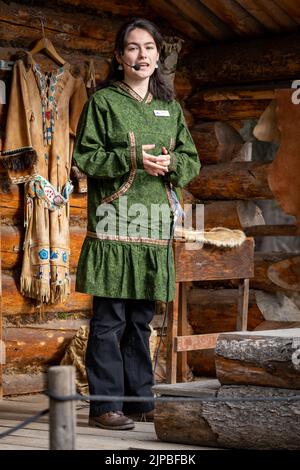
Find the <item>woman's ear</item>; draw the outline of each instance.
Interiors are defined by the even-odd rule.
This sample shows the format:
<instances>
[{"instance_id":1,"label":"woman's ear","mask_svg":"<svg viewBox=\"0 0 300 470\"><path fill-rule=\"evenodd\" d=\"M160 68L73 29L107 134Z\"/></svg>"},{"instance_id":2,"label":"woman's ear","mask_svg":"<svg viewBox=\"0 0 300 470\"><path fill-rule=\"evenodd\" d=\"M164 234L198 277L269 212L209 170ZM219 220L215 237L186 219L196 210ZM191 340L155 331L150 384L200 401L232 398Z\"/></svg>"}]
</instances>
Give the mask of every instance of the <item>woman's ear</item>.
<instances>
[{"instance_id":1,"label":"woman's ear","mask_svg":"<svg viewBox=\"0 0 300 470\"><path fill-rule=\"evenodd\" d=\"M122 64L122 61L119 53L115 52L114 54L116 59L119 64Z\"/></svg>"}]
</instances>

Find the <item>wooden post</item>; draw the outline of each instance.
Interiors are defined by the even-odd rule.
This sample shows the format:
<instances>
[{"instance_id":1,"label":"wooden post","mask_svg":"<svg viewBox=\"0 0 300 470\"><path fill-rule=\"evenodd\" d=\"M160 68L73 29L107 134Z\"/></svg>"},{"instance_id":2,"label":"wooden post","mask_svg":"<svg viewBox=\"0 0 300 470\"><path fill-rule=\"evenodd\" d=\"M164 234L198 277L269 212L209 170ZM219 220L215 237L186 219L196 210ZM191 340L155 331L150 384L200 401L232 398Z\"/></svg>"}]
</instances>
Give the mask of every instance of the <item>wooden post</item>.
<instances>
[{"instance_id":1,"label":"wooden post","mask_svg":"<svg viewBox=\"0 0 300 470\"><path fill-rule=\"evenodd\" d=\"M248 315L249 293L249 279L244 279L239 285L238 308L237 320L236 325L236 330L239 331L246 331L247 329L248 319Z\"/></svg>"},{"instance_id":2,"label":"wooden post","mask_svg":"<svg viewBox=\"0 0 300 470\"><path fill-rule=\"evenodd\" d=\"M187 283L181 282L180 285L180 294L179 303L180 307L178 323L178 336L184 336L188 334L187 309ZM187 382L188 378L187 351L181 351L178 357L178 382Z\"/></svg>"},{"instance_id":3,"label":"wooden post","mask_svg":"<svg viewBox=\"0 0 300 470\"><path fill-rule=\"evenodd\" d=\"M58 401L50 398L50 423L49 440L50 450L75 450L76 424L75 401ZM72 366L54 366L49 369L48 374L48 392L61 396L75 395L75 368Z\"/></svg>"},{"instance_id":4,"label":"wooden post","mask_svg":"<svg viewBox=\"0 0 300 470\"><path fill-rule=\"evenodd\" d=\"M177 353L174 348L174 339L178 334L178 324L179 302L179 294L180 288L178 282L176 282L176 287L175 298L173 304L173 310L168 312L167 340L167 359L166 382L169 383L176 383L177 379Z\"/></svg>"}]
</instances>

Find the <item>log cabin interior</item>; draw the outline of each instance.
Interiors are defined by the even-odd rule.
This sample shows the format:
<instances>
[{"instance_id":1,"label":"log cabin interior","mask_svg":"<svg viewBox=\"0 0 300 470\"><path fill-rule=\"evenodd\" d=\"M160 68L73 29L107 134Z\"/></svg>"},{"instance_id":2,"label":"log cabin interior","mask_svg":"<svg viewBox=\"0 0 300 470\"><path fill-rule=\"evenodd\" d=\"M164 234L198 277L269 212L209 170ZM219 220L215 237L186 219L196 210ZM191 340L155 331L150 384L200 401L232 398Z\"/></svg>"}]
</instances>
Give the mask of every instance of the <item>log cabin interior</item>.
<instances>
[{"instance_id":1,"label":"log cabin interior","mask_svg":"<svg viewBox=\"0 0 300 470\"><path fill-rule=\"evenodd\" d=\"M298 89L294 81L300 78L300 2L292 0L134 0L127 2L116 0L54 0L50 2L25 0L14 2L0 0L0 131L3 139L13 64L20 49L31 50L33 42L42 37L42 28L60 56L77 68L90 94L105 76L113 49L115 31L125 19L135 16L147 17L158 25L165 36L167 72L171 81L175 72L176 95L184 109L187 122L196 144L202 165L200 174L183 193L185 202L204 204L205 230L221 227L243 230L247 237L255 239L254 274L250 280L248 330L261 330L295 328L300 327L300 199L299 184L300 164L299 155L300 145L298 123L300 108L291 99ZM45 378L48 366L60 364L69 344L80 327L87 325L91 314L91 297L74 291L75 271L86 228L86 180L75 171L73 175L75 187L70 206L71 259L72 292L66 302L41 305L19 293L19 284L24 234L24 217L23 184L13 184L1 193L1 348L1 392L3 396L39 392L45 389ZM188 328L191 335L235 331L237 283L234 279L213 280L193 281L187 293ZM188 352L188 379L216 376L214 349ZM165 380L166 331L161 331L164 306L159 304L153 323L155 347L159 344L159 335L163 336L156 373L157 383ZM46 64L49 58L39 53L39 61ZM5 169L1 168L1 181L6 181Z\"/></svg>"}]
</instances>

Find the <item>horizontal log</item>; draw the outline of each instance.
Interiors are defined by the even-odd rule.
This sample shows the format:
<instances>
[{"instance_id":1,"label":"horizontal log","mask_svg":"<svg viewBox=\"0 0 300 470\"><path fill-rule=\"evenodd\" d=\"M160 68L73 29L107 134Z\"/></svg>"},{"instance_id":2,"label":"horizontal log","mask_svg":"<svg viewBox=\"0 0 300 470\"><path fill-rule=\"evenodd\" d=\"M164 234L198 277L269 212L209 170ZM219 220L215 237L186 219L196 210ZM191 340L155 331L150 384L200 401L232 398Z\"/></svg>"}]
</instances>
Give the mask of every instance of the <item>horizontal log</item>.
<instances>
[{"instance_id":1,"label":"horizontal log","mask_svg":"<svg viewBox=\"0 0 300 470\"><path fill-rule=\"evenodd\" d=\"M296 265L291 261L294 257L295 253L267 253L257 252L255 255L255 263L254 276L250 281L250 286L255 289L270 291L274 292L279 291L297 290L299 283L299 268L297 263ZM280 272L283 276L284 284L279 282ZM284 274L279 263L281 263L284 262ZM276 274L276 283L274 282L275 278L275 272Z\"/></svg>"},{"instance_id":2,"label":"horizontal log","mask_svg":"<svg viewBox=\"0 0 300 470\"><path fill-rule=\"evenodd\" d=\"M238 289L206 289L192 288L188 293L188 320L195 334L199 334L216 333L222 331L234 331L236 327L238 293ZM250 290L249 301L248 324L248 329L252 330L262 322L264 318L256 303L254 291Z\"/></svg>"},{"instance_id":3,"label":"horizontal log","mask_svg":"<svg viewBox=\"0 0 300 470\"><path fill-rule=\"evenodd\" d=\"M32 314L40 312L41 310L37 302L33 299L28 298L21 295L17 287L16 282L11 276L2 273L2 312L4 316L26 314ZM75 276L71 276L72 281L71 288L71 294L65 303L49 304L50 305L44 304L41 312L48 313L75 313L84 312L86 313L91 311L91 296L86 294L82 294L74 291L75 285Z\"/></svg>"},{"instance_id":4,"label":"horizontal log","mask_svg":"<svg viewBox=\"0 0 300 470\"><path fill-rule=\"evenodd\" d=\"M8 373L4 373L2 377L3 389L3 393L5 396L10 395L19 395L33 393L41 392L45 390L47 385L46 382L47 375L43 372L36 373L20 373L16 374Z\"/></svg>"},{"instance_id":5,"label":"horizontal log","mask_svg":"<svg viewBox=\"0 0 300 470\"><path fill-rule=\"evenodd\" d=\"M300 292L300 256L295 256L288 259L283 260L276 263L272 264L268 270L268 278L277 286L282 289L289 289L295 291Z\"/></svg>"},{"instance_id":6,"label":"horizontal log","mask_svg":"<svg viewBox=\"0 0 300 470\"><path fill-rule=\"evenodd\" d=\"M215 101L228 101L237 100L241 101L248 100L270 100L274 99L275 95L274 90L274 85L273 83L270 89L266 88L261 85L259 86L248 87L238 88L239 87L231 88L227 87L211 90L203 90L196 95L200 98L199 99L210 102ZM276 87L278 86L276 83Z\"/></svg>"},{"instance_id":7,"label":"horizontal log","mask_svg":"<svg viewBox=\"0 0 300 470\"><path fill-rule=\"evenodd\" d=\"M250 227L246 227L244 230L247 236L255 237L260 236L298 236L298 230L296 225L255 225Z\"/></svg>"},{"instance_id":8,"label":"horizontal log","mask_svg":"<svg viewBox=\"0 0 300 470\"><path fill-rule=\"evenodd\" d=\"M253 119L259 118L270 102L270 100L231 100L209 101L204 101L200 95L193 95L187 100L186 104L192 113L195 119L228 121L232 120Z\"/></svg>"},{"instance_id":9,"label":"horizontal log","mask_svg":"<svg viewBox=\"0 0 300 470\"><path fill-rule=\"evenodd\" d=\"M3 337L6 347L6 366L10 366L23 367L27 365L49 365L58 364L62 358L66 347L77 332L73 330L52 330L23 327L21 328L4 328Z\"/></svg>"},{"instance_id":10,"label":"horizontal log","mask_svg":"<svg viewBox=\"0 0 300 470\"><path fill-rule=\"evenodd\" d=\"M286 388L291 389L300 389L299 349L300 341L300 328L294 328L292 329L270 330L250 332L226 333L220 334L217 341L215 352L216 369L217 377L221 384L239 384Z\"/></svg>"},{"instance_id":11,"label":"horizontal log","mask_svg":"<svg viewBox=\"0 0 300 470\"><path fill-rule=\"evenodd\" d=\"M251 227L259 225L262 229L265 225L260 225L265 223L261 210L253 201L206 201L204 205L204 221L205 229L210 229L219 226L226 227L232 229L243 229L247 235L248 234L248 230L251 231Z\"/></svg>"},{"instance_id":12,"label":"horizontal log","mask_svg":"<svg viewBox=\"0 0 300 470\"><path fill-rule=\"evenodd\" d=\"M213 246L205 245L201 248L196 250L187 250L184 243L178 242L174 244L174 254L176 269L176 282L186 282L196 280L200 281L213 280L249 278L253 275L253 262L254 244L253 239L246 239L242 245L228 249L217 249Z\"/></svg>"},{"instance_id":13,"label":"horizontal log","mask_svg":"<svg viewBox=\"0 0 300 470\"><path fill-rule=\"evenodd\" d=\"M2 225L2 242L1 251L3 258L2 265L2 269L6 270L15 269L21 266L22 262L23 250L22 246L24 238L25 230L23 227L10 225ZM86 233L86 229L76 226L70 226L70 248L71 252L70 261L70 271L73 273L77 266L80 252Z\"/></svg>"},{"instance_id":14,"label":"horizontal log","mask_svg":"<svg viewBox=\"0 0 300 470\"><path fill-rule=\"evenodd\" d=\"M192 193L196 198L204 200L219 199L225 200L240 199L244 200L253 199L273 199L273 195L268 185L267 177L267 173L270 163L260 163L256 162L246 163L224 163L216 165L210 165L203 168L198 176L192 180L187 187L188 191Z\"/></svg>"},{"instance_id":15,"label":"horizontal log","mask_svg":"<svg viewBox=\"0 0 300 470\"><path fill-rule=\"evenodd\" d=\"M275 37L265 37L258 39L251 39L247 41L247 55L239 40L235 42L199 47L197 49L197 54L191 53L185 56L183 60L183 64L189 72L194 85L199 87L208 86L222 86L235 83L240 84L253 82L295 79L300 73L300 48L299 33L282 36L282 35ZM291 44L296 45L291 50ZM259 62L260 66L256 66Z\"/></svg>"},{"instance_id":16,"label":"horizontal log","mask_svg":"<svg viewBox=\"0 0 300 470\"><path fill-rule=\"evenodd\" d=\"M59 54L63 56L63 50L77 51L83 53L87 51L92 54L97 54L101 55L110 54L113 52L113 42L112 37L106 37L99 39L84 37L80 37L68 34L45 29L46 34L48 39L52 41ZM40 39L41 35L40 28L34 28L27 26L11 24L0 20L0 37L1 45L10 45L12 42L16 47L30 49L33 39Z\"/></svg>"},{"instance_id":17,"label":"horizontal log","mask_svg":"<svg viewBox=\"0 0 300 470\"><path fill-rule=\"evenodd\" d=\"M295 328L299 328L300 326L300 321L270 321L266 320L259 324L254 330L256 331L267 330L286 329Z\"/></svg>"},{"instance_id":18,"label":"horizontal log","mask_svg":"<svg viewBox=\"0 0 300 470\"><path fill-rule=\"evenodd\" d=\"M160 385L155 388L161 395L178 395L178 401L168 402L157 401L155 409L155 430L158 437L161 441L180 443L192 445L228 448L253 449L300 449L299 413L296 401L275 401L275 397L292 397L298 394L298 390L268 387L230 385L208 388L206 380L203 386L200 380L191 384L175 384L174 391L170 391L170 386ZM249 401L256 397L265 398L266 402ZM182 396L187 397L188 393L193 399L182 401ZM185 390L181 395L180 388L187 389L187 385L190 385L190 391ZM205 401L206 396L212 400L217 396L217 401ZM237 399L237 401L226 401L226 398ZM200 401L194 399L195 395Z\"/></svg>"},{"instance_id":19,"label":"horizontal log","mask_svg":"<svg viewBox=\"0 0 300 470\"><path fill-rule=\"evenodd\" d=\"M239 133L229 125L223 122L211 122L209 123L197 124L190 129L191 133L199 154L202 164L215 163L220 163L232 160L237 157L243 148L244 142Z\"/></svg>"},{"instance_id":20,"label":"horizontal log","mask_svg":"<svg viewBox=\"0 0 300 470\"><path fill-rule=\"evenodd\" d=\"M98 0L61 0L58 2L62 5L65 5L73 7L73 11L84 11L88 10L92 12L96 12L103 15L103 12L110 13L116 15L129 16L133 16L146 15L147 10L147 6L140 0L134 1L136 2L123 3L119 0L101 0L101 2Z\"/></svg>"},{"instance_id":21,"label":"horizontal log","mask_svg":"<svg viewBox=\"0 0 300 470\"><path fill-rule=\"evenodd\" d=\"M61 10L58 15L56 9L43 7L43 14L47 19L44 28L47 38L53 41L55 46L64 49L92 51L101 54L113 51L113 47L116 31L123 21L117 17L111 17L109 22L103 18L80 13L76 13L76 21L74 21L74 13L67 13ZM20 44L23 49L25 44L29 45L33 40L41 38L41 27L39 18L34 7L11 4L0 2L0 25L6 25L0 29L0 39L7 44L11 41L15 46Z\"/></svg>"},{"instance_id":22,"label":"horizontal log","mask_svg":"<svg viewBox=\"0 0 300 470\"><path fill-rule=\"evenodd\" d=\"M3 223L23 224L24 218L24 190L23 185L11 185L7 193L0 192L0 218ZM87 213L87 198L86 194L76 194L72 193L70 200L70 216L76 218L76 223L83 219L83 223L85 224Z\"/></svg>"},{"instance_id":23,"label":"horizontal log","mask_svg":"<svg viewBox=\"0 0 300 470\"><path fill-rule=\"evenodd\" d=\"M209 350L189 351L187 354L187 362L189 367L191 371L195 377L216 377L215 360L214 353L214 349L207 349Z\"/></svg>"}]
</instances>

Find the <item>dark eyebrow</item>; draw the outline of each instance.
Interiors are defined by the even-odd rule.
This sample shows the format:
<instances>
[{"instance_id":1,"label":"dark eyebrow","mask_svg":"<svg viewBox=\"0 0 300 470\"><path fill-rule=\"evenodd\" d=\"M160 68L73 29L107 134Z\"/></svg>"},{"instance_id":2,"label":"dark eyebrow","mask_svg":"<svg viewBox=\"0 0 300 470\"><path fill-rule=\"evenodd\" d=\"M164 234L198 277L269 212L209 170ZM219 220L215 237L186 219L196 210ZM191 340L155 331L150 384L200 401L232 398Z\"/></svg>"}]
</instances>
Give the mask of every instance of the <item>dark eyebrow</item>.
<instances>
[{"instance_id":1,"label":"dark eyebrow","mask_svg":"<svg viewBox=\"0 0 300 470\"><path fill-rule=\"evenodd\" d=\"M131 43L127 43L126 46L132 45L136 45L139 46L139 44L135 42L129 42ZM154 41L150 41L150 42L145 43L145 45L154 45L155 43Z\"/></svg>"}]
</instances>

